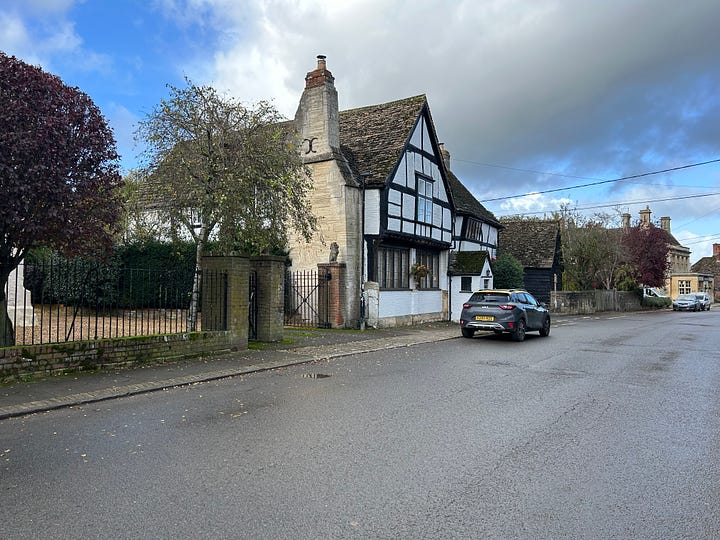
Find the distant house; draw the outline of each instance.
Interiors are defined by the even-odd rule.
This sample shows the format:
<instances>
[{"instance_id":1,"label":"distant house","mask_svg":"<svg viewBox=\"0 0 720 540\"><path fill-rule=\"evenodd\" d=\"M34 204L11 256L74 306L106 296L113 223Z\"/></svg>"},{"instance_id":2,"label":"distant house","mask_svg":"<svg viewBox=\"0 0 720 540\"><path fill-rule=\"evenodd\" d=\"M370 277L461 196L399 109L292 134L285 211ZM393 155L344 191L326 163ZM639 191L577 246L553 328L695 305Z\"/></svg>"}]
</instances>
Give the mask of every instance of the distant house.
<instances>
[{"instance_id":1,"label":"distant house","mask_svg":"<svg viewBox=\"0 0 720 540\"><path fill-rule=\"evenodd\" d=\"M519 261L523 267L524 275L524 287L540 301L549 303L551 291L562 289L562 255L559 222L552 220L501 220L502 227L499 237L498 254L508 253Z\"/></svg>"},{"instance_id":2,"label":"distant house","mask_svg":"<svg viewBox=\"0 0 720 540\"><path fill-rule=\"evenodd\" d=\"M664 232L669 250L668 254L669 270L665 282L665 288L668 295L673 298L680 294L694 292L710 291L713 287L712 273L705 273L692 270L690 264L690 258L691 250L685 246L682 246L672 233L670 225L671 217L660 217L660 229ZM651 211L649 206L639 212L640 216L640 227L644 224L651 224ZM622 214L623 227L630 227L630 214Z\"/></svg>"},{"instance_id":3,"label":"distant house","mask_svg":"<svg viewBox=\"0 0 720 540\"><path fill-rule=\"evenodd\" d=\"M327 68L325 56L319 56L316 69L307 73L304 90L294 120L295 127L302 141L301 155L313 179L312 208L319 221L319 230L310 244L292 236L290 256L293 270L311 270L328 261L329 245L338 245L331 259L342 267L342 326L355 327L364 322L373 326L391 326L436 320L447 320L457 303L468 296L460 293L462 277L479 280L478 276L489 270L488 257L495 256L498 222L472 196L449 170L449 155L441 148L426 96L420 95L378 105L340 111L333 75ZM460 251L486 251L483 262L476 261L468 272L456 280L447 272L452 258ZM413 265L423 265L429 273L412 273Z\"/></svg>"},{"instance_id":4,"label":"distant house","mask_svg":"<svg viewBox=\"0 0 720 540\"><path fill-rule=\"evenodd\" d=\"M712 277L712 284L705 281L702 285L703 288L698 288L698 291L705 291L710 292L713 296L715 301L720 301L720 244L716 243L713 246L713 255L702 258L692 265L691 272L706 276Z\"/></svg>"}]
</instances>

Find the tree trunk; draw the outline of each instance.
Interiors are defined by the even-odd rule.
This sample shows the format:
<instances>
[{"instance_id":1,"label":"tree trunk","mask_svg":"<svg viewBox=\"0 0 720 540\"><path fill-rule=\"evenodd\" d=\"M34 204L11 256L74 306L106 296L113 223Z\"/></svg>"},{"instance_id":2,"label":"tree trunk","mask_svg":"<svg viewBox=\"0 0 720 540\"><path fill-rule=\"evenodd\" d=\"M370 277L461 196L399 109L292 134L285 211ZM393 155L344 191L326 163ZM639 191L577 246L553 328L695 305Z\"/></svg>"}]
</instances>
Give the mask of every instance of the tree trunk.
<instances>
[{"instance_id":1,"label":"tree trunk","mask_svg":"<svg viewBox=\"0 0 720 540\"><path fill-rule=\"evenodd\" d=\"M187 317L187 331L196 331L197 327L199 303L202 279L202 258L209 233L208 228L203 224L200 229L196 247L196 254L195 269L193 277L193 284L190 304Z\"/></svg>"}]
</instances>

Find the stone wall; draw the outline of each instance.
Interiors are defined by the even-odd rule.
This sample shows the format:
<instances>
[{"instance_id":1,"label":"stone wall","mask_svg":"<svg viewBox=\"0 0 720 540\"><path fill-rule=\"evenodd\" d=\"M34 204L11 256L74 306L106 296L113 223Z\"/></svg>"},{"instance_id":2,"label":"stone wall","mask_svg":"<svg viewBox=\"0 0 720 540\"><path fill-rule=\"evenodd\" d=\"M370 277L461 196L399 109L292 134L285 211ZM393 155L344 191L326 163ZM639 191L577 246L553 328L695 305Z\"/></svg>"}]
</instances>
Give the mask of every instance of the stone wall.
<instances>
[{"instance_id":1,"label":"stone wall","mask_svg":"<svg viewBox=\"0 0 720 540\"><path fill-rule=\"evenodd\" d=\"M593 290L589 291L563 291L551 292L551 298L549 306L551 312L561 314L589 314L606 311L636 311L642 309L640 297L637 293L612 290Z\"/></svg>"},{"instance_id":2,"label":"stone wall","mask_svg":"<svg viewBox=\"0 0 720 540\"><path fill-rule=\"evenodd\" d=\"M72 372L98 370L205 357L228 353L234 349L232 336L227 332L194 332L194 333L126 338L107 340L38 345L21 347L0 348L0 382L7 382L24 378L32 378L59 375Z\"/></svg>"}]
</instances>

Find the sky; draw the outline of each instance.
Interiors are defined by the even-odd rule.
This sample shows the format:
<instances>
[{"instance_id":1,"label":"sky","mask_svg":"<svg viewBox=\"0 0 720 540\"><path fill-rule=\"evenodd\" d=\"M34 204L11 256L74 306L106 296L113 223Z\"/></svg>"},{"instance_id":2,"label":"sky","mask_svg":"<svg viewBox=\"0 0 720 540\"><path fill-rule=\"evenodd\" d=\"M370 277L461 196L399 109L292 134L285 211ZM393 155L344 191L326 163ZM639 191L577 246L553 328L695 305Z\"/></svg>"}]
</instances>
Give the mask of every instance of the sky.
<instances>
[{"instance_id":1,"label":"sky","mask_svg":"<svg viewBox=\"0 0 720 540\"><path fill-rule=\"evenodd\" d=\"M616 217L627 211L637 221L641 209L650 206L653 221L670 216L672 234L692 251L691 262L712 254L712 244L720 242L720 8L718 0L337 0L0 0L0 50L59 76L66 84L78 87L92 98L114 130L124 172L136 167L142 146L133 140L136 126L168 93L168 84L183 87L187 78L198 84L208 84L248 104L268 99L286 118L294 117L307 73L316 68L316 55L323 54L335 79L341 110L383 103L425 93L439 137L451 154L451 168L482 204L498 217L512 215L549 216L564 204L588 216L600 212Z\"/></svg>"}]
</instances>

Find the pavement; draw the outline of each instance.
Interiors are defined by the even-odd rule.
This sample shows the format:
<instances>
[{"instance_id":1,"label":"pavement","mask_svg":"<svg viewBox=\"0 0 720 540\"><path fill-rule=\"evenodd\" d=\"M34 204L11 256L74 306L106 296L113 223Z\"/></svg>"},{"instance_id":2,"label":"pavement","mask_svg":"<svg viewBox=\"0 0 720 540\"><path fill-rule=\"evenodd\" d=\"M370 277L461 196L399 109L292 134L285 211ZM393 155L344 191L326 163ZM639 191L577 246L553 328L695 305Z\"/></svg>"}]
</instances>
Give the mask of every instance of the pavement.
<instances>
[{"instance_id":1,"label":"pavement","mask_svg":"<svg viewBox=\"0 0 720 540\"><path fill-rule=\"evenodd\" d=\"M0 386L0 420L50 410L69 407L230 377L345 356L458 338L461 332L457 323L439 322L414 326L387 329L343 330L286 328L284 339L276 343L251 343L249 349L226 355L200 359L177 361L153 365L111 369L95 372L83 372Z\"/></svg>"}]
</instances>

